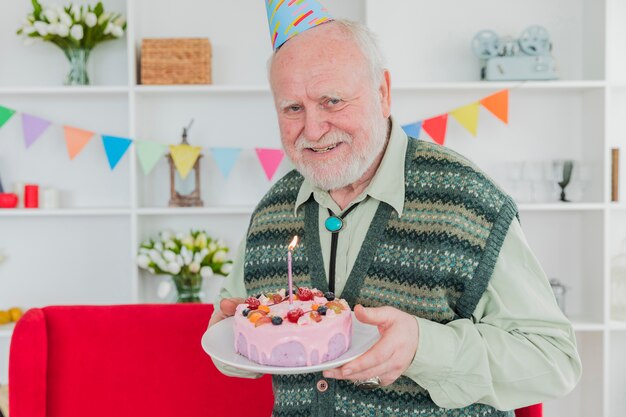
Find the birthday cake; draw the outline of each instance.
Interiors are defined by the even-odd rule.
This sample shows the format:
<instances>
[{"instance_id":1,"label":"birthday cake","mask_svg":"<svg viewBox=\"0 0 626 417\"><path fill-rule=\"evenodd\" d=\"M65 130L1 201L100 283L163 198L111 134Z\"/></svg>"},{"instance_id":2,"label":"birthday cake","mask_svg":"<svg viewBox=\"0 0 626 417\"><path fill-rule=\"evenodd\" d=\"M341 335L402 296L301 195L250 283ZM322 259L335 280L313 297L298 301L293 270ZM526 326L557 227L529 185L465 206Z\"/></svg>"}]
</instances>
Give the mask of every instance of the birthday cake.
<instances>
[{"instance_id":1,"label":"birthday cake","mask_svg":"<svg viewBox=\"0 0 626 417\"><path fill-rule=\"evenodd\" d=\"M236 352L261 365L288 367L312 366L335 359L348 350L351 342L352 330L352 315L346 300L335 298L333 293L323 293L319 290L300 287L290 303L284 289L274 293L261 294L256 297L249 297L244 303L237 306L234 318L234 339Z\"/></svg>"}]
</instances>

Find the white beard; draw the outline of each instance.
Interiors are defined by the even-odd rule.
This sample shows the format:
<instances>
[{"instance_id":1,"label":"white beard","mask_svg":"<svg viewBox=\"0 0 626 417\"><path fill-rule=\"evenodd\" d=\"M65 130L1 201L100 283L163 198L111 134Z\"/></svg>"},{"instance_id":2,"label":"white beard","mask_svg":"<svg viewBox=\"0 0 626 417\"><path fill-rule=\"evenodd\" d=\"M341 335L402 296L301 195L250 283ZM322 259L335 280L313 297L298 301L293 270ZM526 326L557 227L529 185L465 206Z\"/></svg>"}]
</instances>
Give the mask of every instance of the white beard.
<instances>
[{"instance_id":1,"label":"white beard","mask_svg":"<svg viewBox=\"0 0 626 417\"><path fill-rule=\"evenodd\" d=\"M353 140L352 136L342 131L331 132L326 135L318 142L310 143L301 135L296 141L296 152L300 153L306 148L314 147L319 148L332 144L345 143L341 146L349 146L354 150L351 154L339 156L330 160L314 164L306 164L301 160L292 162L299 172L310 182L315 186L326 191L342 188L358 181L372 165L384 148L386 141L387 123L377 123L368 139L367 146L359 150L352 148Z\"/></svg>"}]
</instances>

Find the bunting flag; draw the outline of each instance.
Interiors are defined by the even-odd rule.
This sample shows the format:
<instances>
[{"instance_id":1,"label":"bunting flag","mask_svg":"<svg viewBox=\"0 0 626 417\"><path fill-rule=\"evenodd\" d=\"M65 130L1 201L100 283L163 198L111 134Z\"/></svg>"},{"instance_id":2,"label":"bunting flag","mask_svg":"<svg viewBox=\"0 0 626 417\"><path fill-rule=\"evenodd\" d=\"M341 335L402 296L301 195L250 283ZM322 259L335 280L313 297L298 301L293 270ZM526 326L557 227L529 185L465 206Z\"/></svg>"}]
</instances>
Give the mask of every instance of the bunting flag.
<instances>
[{"instance_id":1,"label":"bunting flag","mask_svg":"<svg viewBox=\"0 0 626 417\"><path fill-rule=\"evenodd\" d=\"M506 124L508 124L508 114L509 90L503 90L480 100L480 103L488 110Z\"/></svg>"},{"instance_id":2,"label":"bunting flag","mask_svg":"<svg viewBox=\"0 0 626 417\"><path fill-rule=\"evenodd\" d=\"M65 140L68 153L70 160L73 160L76 155L81 152L84 147L91 139L95 133L88 131L69 126L64 126Z\"/></svg>"},{"instance_id":3,"label":"bunting flag","mask_svg":"<svg viewBox=\"0 0 626 417\"><path fill-rule=\"evenodd\" d=\"M478 121L479 113L479 101L453 110L449 113L451 115L465 128L474 136L478 135L477 134Z\"/></svg>"},{"instance_id":4,"label":"bunting flag","mask_svg":"<svg viewBox=\"0 0 626 417\"><path fill-rule=\"evenodd\" d=\"M132 142L130 139L118 137L102 135L102 140L111 170L113 170L127 150Z\"/></svg>"},{"instance_id":5,"label":"bunting flag","mask_svg":"<svg viewBox=\"0 0 626 417\"><path fill-rule=\"evenodd\" d=\"M241 151L241 148L211 148L211 152L224 178L228 178L229 175Z\"/></svg>"},{"instance_id":6,"label":"bunting flag","mask_svg":"<svg viewBox=\"0 0 626 417\"><path fill-rule=\"evenodd\" d=\"M447 126L448 114L445 114L428 119L424 120L422 124L422 127L435 142L441 145L443 145L445 141L446 131Z\"/></svg>"},{"instance_id":7,"label":"bunting flag","mask_svg":"<svg viewBox=\"0 0 626 417\"><path fill-rule=\"evenodd\" d=\"M2 127L13 115L16 111L12 109L2 106L0 106L0 127Z\"/></svg>"},{"instance_id":8,"label":"bunting flag","mask_svg":"<svg viewBox=\"0 0 626 417\"><path fill-rule=\"evenodd\" d=\"M284 156L284 152L280 149L255 148L256 153L259 160L262 166L267 178L271 181L278 167Z\"/></svg>"},{"instance_id":9,"label":"bunting flag","mask_svg":"<svg viewBox=\"0 0 626 417\"><path fill-rule=\"evenodd\" d=\"M22 125L24 137L26 148L29 148L43 133L51 124L51 122L47 120L31 115L23 113L22 116Z\"/></svg>"},{"instance_id":10,"label":"bunting flag","mask_svg":"<svg viewBox=\"0 0 626 417\"><path fill-rule=\"evenodd\" d=\"M420 135L422 125L422 121L419 121L411 124L403 125L402 128L408 136L418 139Z\"/></svg>"},{"instance_id":11,"label":"bunting flag","mask_svg":"<svg viewBox=\"0 0 626 417\"><path fill-rule=\"evenodd\" d=\"M144 175L148 175L152 170L160 159L163 157L167 150L167 145L162 144L150 141L136 140L135 144L137 151L137 155L141 165Z\"/></svg>"},{"instance_id":12,"label":"bunting flag","mask_svg":"<svg viewBox=\"0 0 626 417\"><path fill-rule=\"evenodd\" d=\"M179 145L169 145L170 152L176 168L181 177L185 179L195 164L200 154L202 148L183 144Z\"/></svg>"}]
</instances>

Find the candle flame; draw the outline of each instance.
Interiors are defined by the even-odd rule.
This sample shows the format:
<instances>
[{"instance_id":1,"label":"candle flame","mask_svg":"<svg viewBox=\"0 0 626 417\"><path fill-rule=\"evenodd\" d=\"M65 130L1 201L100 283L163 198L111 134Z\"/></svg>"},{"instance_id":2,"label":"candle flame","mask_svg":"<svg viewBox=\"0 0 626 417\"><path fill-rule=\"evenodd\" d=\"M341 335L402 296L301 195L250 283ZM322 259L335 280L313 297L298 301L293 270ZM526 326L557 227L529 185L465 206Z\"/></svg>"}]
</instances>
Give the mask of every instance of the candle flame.
<instances>
[{"instance_id":1,"label":"candle flame","mask_svg":"<svg viewBox=\"0 0 626 417\"><path fill-rule=\"evenodd\" d=\"M291 242L288 247L289 252L290 251L293 251L298 242L298 236L296 235Z\"/></svg>"}]
</instances>

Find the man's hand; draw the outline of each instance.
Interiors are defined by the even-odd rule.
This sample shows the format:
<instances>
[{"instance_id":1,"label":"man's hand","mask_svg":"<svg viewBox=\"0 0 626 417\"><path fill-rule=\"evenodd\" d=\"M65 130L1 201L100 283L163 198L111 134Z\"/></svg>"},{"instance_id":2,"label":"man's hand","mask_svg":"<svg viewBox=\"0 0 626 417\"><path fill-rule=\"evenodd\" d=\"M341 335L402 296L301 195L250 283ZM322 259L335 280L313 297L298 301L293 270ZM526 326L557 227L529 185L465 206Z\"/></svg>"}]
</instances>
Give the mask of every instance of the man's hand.
<instances>
[{"instance_id":1,"label":"man's hand","mask_svg":"<svg viewBox=\"0 0 626 417\"><path fill-rule=\"evenodd\" d=\"M377 326L381 336L380 340L361 356L337 369L324 371L324 376L328 378L355 380L364 380L375 377L380 377L382 387L392 384L409 366L413 360L417 349L419 337L419 328L415 317L392 307L366 308L358 304L354 309L355 316L361 322Z\"/></svg>"},{"instance_id":2,"label":"man's hand","mask_svg":"<svg viewBox=\"0 0 626 417\"><path fill-rule=\"evenodd\" d=\"M221 300L220 305L220 311L213 314L211 318L209 323L209 327L215 324L224 319L234 315L236 307L239 304L244 303L245 299L241 298L226 298Z\"/></svg>"}]
</instances>

